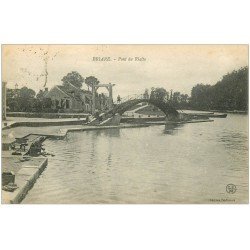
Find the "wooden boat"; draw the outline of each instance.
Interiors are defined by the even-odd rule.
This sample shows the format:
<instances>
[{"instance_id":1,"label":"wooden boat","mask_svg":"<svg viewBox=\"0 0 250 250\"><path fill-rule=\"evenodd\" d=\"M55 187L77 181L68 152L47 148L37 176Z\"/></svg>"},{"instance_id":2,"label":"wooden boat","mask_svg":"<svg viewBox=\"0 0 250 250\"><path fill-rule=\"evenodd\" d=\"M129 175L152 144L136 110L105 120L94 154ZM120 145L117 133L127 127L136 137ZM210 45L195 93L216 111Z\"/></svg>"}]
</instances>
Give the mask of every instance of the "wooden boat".
<instances>
[{"instance_id":1,"label":"wooden boat","mask_svg":"<svg viewBox=\"0 0 250 250\"><path fill-rule=\"evenodd\" d=\"M226 118L227 116L227 114L212 114L210 115L209 116L209 117L216 118Z\"/></svg>"},{"instance_id":2,"label":"wooden boat","mask_svg":"<svg viewBox=\"0 0 250 250\"><path fill-rule=\"evenodd\" d=\"M194 120L196 118L200 119L201 118L226 118L227 116L226 112L225 114L202 114L201 116L201 114L193 116Z\"/></svg>"}]
</instances>

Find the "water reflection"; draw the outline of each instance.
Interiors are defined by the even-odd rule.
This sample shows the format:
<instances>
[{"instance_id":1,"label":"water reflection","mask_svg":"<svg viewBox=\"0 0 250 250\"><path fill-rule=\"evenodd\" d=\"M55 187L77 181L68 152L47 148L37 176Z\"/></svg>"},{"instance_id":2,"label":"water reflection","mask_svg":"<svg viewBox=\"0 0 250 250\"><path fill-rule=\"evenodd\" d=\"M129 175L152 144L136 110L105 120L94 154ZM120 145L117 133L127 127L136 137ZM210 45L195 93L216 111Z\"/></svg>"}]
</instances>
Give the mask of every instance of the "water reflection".
<instances>
[{"instance_id":1,"label":"water reflection","mask_svg":"<svg viewBox=\"0 0 250 250\"><path fill-rule=\"evenodd\" d=\"M184 125L182 124L167 124L165 125L164 134L170 135L174 135L178 134L178 130Z\"/></svg>"},{"instance_id":2,"label":"water reflection","mask_svg":"<svg viewBox=\"0 0 250 250\"><path fill-rule=\"evenodd\" d=\"M88 134L88 137L92 138L86 142L81 142L84 143L88 143L88 149L89 157L88 155L89 162L88 167L90 167L91 168L93 163L95 162L96 152L96 144L97 142L96 137L97 137L96 133L90 133L88 130L87 134Z\"/></svg>"},{"instance_id":3,"label":"water reflection","mask_svg":"<svg viewBox=\"0 0 250 250\"><path fill-rule=\"evenodd\" d=\"M111 128L113 129L108 129L100 131L102 135L109 137L120 137L120 129L116 128Z\"/></svg>"},{"instance_id":4,"label":"water reflection","mask_svg":"<svg viewBox=\"0 0 250 250\"><path fill-rule=\"evenodd\" d=\"M87 131L90 133L95 133L95 136L99 136L114 137L120 137L120 129L116 128L110 128L112 129L107 129L92 131Z\"/></svg>"}]
</instances>

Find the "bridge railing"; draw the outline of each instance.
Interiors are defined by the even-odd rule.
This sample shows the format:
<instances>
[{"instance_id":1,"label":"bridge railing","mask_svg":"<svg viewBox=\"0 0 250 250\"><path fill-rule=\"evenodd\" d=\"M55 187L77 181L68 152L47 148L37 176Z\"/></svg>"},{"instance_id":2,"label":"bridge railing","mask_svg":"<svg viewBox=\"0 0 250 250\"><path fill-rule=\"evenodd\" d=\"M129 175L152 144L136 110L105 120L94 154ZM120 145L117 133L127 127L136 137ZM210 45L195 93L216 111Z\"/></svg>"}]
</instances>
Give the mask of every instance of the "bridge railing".
<instances>
[{"instance_id":1,"label":"bridge railing","mask_svg":"<svg viewBox=\"0 0 250 250\"><path fill-rule=\"evenodd\" d=\"M146 99L144 94L135 94L131 95L121 98L119 102L117 100L113 103L116 104L121 104L130 100L141 99Z\"/></svg>"}]
</instances>

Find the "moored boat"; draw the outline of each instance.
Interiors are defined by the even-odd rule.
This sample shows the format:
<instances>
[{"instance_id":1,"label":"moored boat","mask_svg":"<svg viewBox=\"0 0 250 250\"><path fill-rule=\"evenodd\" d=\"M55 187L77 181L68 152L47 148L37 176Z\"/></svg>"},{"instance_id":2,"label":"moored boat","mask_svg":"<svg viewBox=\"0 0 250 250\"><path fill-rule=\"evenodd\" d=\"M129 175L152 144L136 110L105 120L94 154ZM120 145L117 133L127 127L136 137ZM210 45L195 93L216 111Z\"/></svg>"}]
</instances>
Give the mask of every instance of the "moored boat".
<instances>
[{"instance_id":1,"label":"moored boat","mask_svg":"<svg viewBox=\"0 0 250 250\"><path fill-rule=\"evenodd\" d=\"M216 118L226 118L227 116L227 114L212 114L210 115L209 116L209 117Z\"/></svg>"}]
</instances>

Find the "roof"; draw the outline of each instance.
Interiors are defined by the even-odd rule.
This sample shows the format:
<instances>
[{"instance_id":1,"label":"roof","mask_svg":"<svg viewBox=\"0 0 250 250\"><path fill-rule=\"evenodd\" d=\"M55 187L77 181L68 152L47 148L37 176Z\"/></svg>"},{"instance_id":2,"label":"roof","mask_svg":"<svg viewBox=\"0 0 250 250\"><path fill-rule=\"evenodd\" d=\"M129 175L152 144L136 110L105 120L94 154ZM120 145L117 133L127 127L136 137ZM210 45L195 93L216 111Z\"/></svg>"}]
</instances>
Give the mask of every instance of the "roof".
<instances>
[{"instance_id":1,"label":"roof","mask_svg":"<svg viewBox=\"0 0 250 250\"><path fill-rule=\"evenodd\" d=\"M83 101L80 95L74 95L71 93L75 91L72 91L72 87L71 90L68 86L62 85L56 85L56 87L60 89L62 91L67 95L71 97L72 98L73 98L78 101ZM76 90L77 90L76 94L81 92L85 94L85 95L87 94L92 95L90 91L83 90L74 86L71 84L74 88Z\"/></svg>"},{"instance_id":2,"label":"roof","mask_svg":"<svg viewBox=\"0 0 250 250\"><path fill-rule=\"evenodd\" d=\"M69 90L66 86L62 85L56 85L57 89L58 88L67 94L69 94L70 91Z\"/></svg>"},{"instance_id":3,"label":"roof","mask_svg":"<svg viewBox=\"0 0 250 250\"><path fill-rule=\"evenodd\" d=\"M69 86L73 87L75 90L82 92L85 94L89 94L92 95L92 92L88 90L85 90L81 89L70 83L69 82ZM63 86L66 87L67 89L67 86Z\"/></svg>"}]
</instances>

